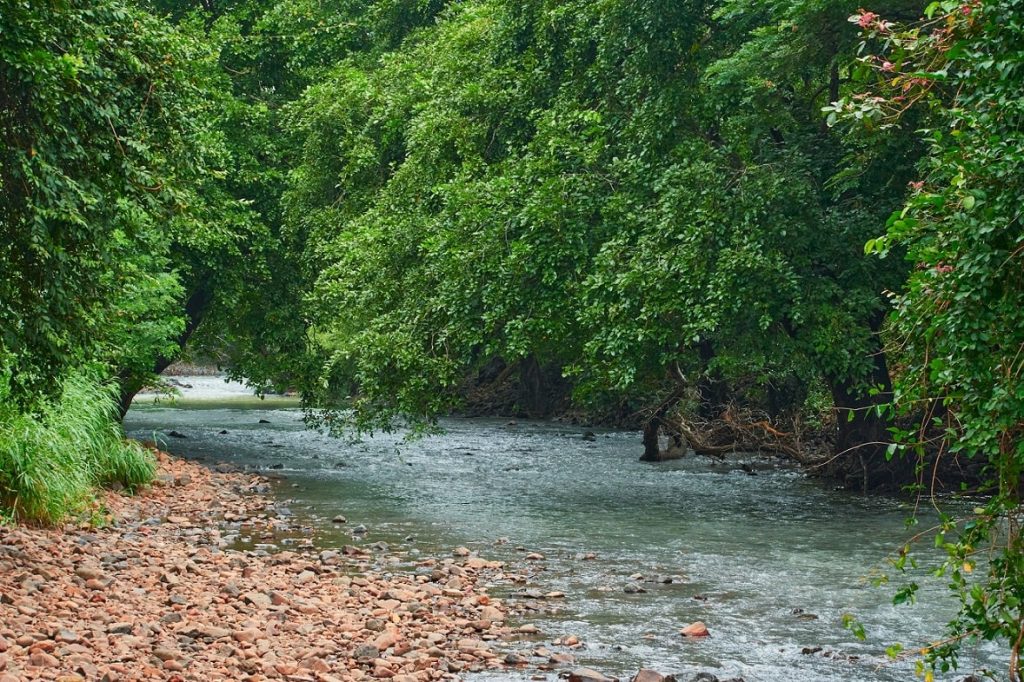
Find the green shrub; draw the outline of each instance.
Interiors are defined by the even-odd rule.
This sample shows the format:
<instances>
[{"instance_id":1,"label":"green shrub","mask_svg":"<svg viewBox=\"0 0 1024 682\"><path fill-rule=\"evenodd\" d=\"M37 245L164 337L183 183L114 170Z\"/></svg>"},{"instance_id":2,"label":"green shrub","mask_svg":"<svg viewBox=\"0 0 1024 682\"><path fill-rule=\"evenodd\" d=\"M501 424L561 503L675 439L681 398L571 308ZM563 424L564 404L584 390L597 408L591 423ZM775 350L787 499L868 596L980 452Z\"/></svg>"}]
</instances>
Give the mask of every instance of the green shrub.
<instances>
[{"instance_id":1,"label":"green shrub","mask_svg":"<svg viewBox=\"0 0 1024 682\"><path fill-rule=\"evenodd\" d=\"M96 486L118 483L132 490L150 481L155 473L155 461L139 444L125 440L116 418L116 386L89 372L78 372L65 379L58 400L39 404L32 412L20 411L13 401L8 400L10 388L8 375L0 375L0 504L6 515L18 520L57 523L68 515L81 512L91 499Z\"/></svg>"}]
</instances>

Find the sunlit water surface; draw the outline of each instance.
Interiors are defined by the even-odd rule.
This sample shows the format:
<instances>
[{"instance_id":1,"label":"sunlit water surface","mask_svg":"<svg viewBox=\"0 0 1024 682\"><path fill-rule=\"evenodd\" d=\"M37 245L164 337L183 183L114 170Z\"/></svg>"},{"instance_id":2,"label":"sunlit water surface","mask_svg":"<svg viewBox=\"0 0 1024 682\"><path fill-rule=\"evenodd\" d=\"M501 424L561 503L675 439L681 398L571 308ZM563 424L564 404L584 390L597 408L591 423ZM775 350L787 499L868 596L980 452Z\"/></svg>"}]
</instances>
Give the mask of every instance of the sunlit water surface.
<instances>
[{"instance_id":1,"label":"sunlit water surface","mask_svg":"<svg viewBox=\"0 0 1024 682\"><path fill-rule=\"evenodd\" d=\"M212 377L181 378L183 398L171 403L140 396L125 422L132 437L159 438L171 452L207 462L228 462L285 476L278 491L294 512L326 528L326 544L386 542L403 556L445 555L461 544L486 557L511 562L510 571L529 574L532 589L565 592L566 599L544 603L558 612L531 614L548 644L558 635L576 634L588 645L575 653L581 664L626 677L643 665L688 679L699 670L752 682L914 680L913 661L890 663L883 649L896 641L915 648L941 632L954 609L941 584L924 578L920 605L892 607L891 588L876 588L868 580L909 534L904 523L909 511L896 499L864 497L828 490L790 467L766 465L751 457L757 476L741 471L738 458L724 463L697 457L654 465L639 462L639 434L597 430L594 442L583 439L584 429L548 423L482 419L446 419L444 435L406 443L400 435L378 436L351 443L306 430L295 401L283 398L255 399L240 386ZM997 645L968 646L958 674L937 677L956 681L979 666L1002 669L1005 656ZM682 583L642 582L645 593L627 594L622 590L638 572L647 576L683 576ZM682 640L678 628L696 619L706 622L713 636L699 641ZM860 642L841 626L845 613L855 614L865 625L868 640ZM479 675L476 680L527 680L536 670ZM346 531L359 523L369 527L365 538L352 539ZM525 562L524 550L545 554L544 562ZM350 522L337 531L329 519L343 513ZM502 585L492 591L498 596L524 589ZM583 553L596 553L596 561L577 558ZM174 429L186 438L166 437ZM508 648L528 649L529 641Z\"/></svg>"}]
</instances>

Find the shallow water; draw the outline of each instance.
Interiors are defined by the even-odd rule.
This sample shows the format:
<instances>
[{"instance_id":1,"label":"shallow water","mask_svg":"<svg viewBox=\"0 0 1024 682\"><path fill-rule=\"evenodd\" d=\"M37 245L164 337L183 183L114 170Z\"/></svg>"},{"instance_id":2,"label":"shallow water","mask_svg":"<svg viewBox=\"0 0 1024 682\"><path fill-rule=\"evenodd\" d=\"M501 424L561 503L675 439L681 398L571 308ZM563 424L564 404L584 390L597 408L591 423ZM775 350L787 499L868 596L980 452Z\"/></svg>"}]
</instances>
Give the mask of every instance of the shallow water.
<instances>
[{"instance_id":1,"label":"shallow water","mask_svg":"<svg viewBox=\"0 0 1024 682\"><path fill-rule=\"evenodd\" d=\"M254 468L280 467L292 510L327 527L327 542L354 542L345 532L358 523L370 527L362 543L385 541L403 553L432 555L463 544L485 557L511 561L510 571L531 575L528 587L565 592L567 598L538 603L558 610L529 615L545 636L508 647L524 649L568 633L578 635L588 646L575 652L581 664L624 677L643 665L688 678L701 669L754 682L914 679L912 661L889 663L883 649L896 641L915 648L939 633L954 611L940 583L923 581L920 605L892 607L890 589L873 587L865 578L884 566L884 560L909 534L904 523L909 511L893 498L866 498L828 490L789 467L758 464L755 477L739 470L739 460L720 463L697 457L656 465L641 463L638 433L597 431L596 441L583 440L584 429L547 423L478 419L446 420L446 434L407 444L400 436L377 436L354 444L305 430L295 401L281 398L258 402L238 387L209 376L181 380L192 386L175 405L140 397L125 421L130 434L144 439L176 430L188 438L161 437L170 451L204 461L226 461ZM936 678L954 680L984 664L1002 671L1005 657L997 645L968 647L959 674ZM673 584L642 582L645 593L627 594L622 590L632 574L684 577ZM713 636L702 641L684 641L678 628L696 619L706 622ZM840 624L844 613L854 613L866 626L868 639L860 643ZM527 680L536 670L475 676L479 680ZM544 562L524 562L524 550L545 554ZM350 522L336 531L328 520L343 513ZM499 595L521 589L498 584L492 592ZM593 552L596 560L580 560L576 555Z\"/></svg>"}]
</instances>

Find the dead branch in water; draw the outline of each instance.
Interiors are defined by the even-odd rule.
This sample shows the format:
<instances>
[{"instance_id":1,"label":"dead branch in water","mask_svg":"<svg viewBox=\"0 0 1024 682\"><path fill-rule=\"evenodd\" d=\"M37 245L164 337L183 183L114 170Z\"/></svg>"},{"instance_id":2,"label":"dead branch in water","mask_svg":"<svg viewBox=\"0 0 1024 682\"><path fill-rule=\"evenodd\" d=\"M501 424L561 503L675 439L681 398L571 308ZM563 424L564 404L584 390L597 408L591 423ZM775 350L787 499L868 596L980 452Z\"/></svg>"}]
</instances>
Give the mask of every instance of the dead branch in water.
<instances>
[{"instance_id":1,"label":"dead branch in water","mask_svg":"<svg viewBox=\"0 0 1024 682\"><path fill-rule=\"evenodd\" d=\"M721 458L728 453L741 452L756 452L782 455L805 465L817 464L827 457L828 448L821 442L805 443L803 437L804 428L798 415L785 420L773 419L763 411L740 407L730 403L717 419L703 420L690 416L679 415L667 421L668 428L676 430L686 438L691 448L698 454Z\"/></svg>"}]
</instances>

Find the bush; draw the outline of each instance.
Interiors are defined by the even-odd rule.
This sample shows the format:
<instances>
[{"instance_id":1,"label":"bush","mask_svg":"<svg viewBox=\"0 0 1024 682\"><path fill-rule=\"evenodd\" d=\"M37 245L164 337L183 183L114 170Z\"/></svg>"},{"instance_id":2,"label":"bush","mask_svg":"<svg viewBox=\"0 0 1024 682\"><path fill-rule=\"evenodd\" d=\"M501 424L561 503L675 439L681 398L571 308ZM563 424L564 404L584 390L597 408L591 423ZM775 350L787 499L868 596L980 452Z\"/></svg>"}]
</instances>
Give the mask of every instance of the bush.
<instances>
[{"instance_id":1,"label":"bush","mask_svg":"<svg viewBox=\"0 0 1024 682\"><path fill-rule=\"evenodd\" d=\"M156 461L137 443L125 440L116 418L116 385L88 372L78 372L65 379L59 396L55 401L42 403L30 412L21 411L9 397L10 383L8 374L0 374L0 504L4 515L22 521L57 523L70 514L81 512L89 502L97 486L119 483L131 491L153 479Z\"/></svg>"}]
</instances>

